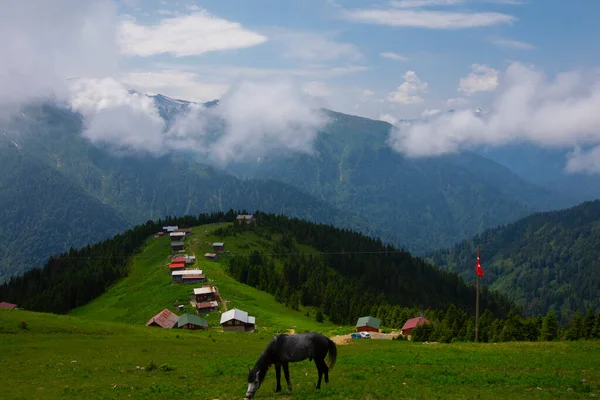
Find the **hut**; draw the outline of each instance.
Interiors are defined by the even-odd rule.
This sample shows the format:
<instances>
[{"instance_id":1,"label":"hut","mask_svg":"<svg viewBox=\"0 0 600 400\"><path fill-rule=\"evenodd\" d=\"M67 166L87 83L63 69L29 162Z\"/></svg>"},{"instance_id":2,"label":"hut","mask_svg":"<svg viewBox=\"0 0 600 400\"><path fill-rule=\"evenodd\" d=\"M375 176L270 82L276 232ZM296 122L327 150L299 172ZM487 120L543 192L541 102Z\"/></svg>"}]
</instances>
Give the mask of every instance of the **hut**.
<instances>
[{"instance_id":1,"label":"hut","mask_svg":"<svg viewBox=\"0 0 600 400\"><path fill-rule=\"evenodd\" d=\"M192 234L192 228L179 228L172 231L175 233L184 233L186 237Z\"/></svg>"},{"instance_id":2,"label":"hut","mask_svg":"<svg viewBox=\"0 0 600 400\"><path fill-rule=\"evenodd\" d=\"M218 254L214 253L205 253L204 256L205 259L208 260L217 261L219 257L218 258Z\"/></svg>"},{"instance_id":3,"label":"hut","mask_svg":"<svg viewBox=\"0 0 600 400\"><path fill-rule=\"evenodd\" d=\"M224 242L216 242L212 244L212 247L213 251L218 252L224 252L225 250L225 246Z\"/></svg>"},{"instance_id":4,"label":"hut","mask_svg":"<svg viewBox=\"0 0 600 400\"><path fill-rule=\"evenodd\" d=\"M378 332L381 324L381 320L370 316L365 316L367 317L362 317L358 319L356 326L356 331L359 332L367 331L372 332Z\"/></svg>"},{"instance_id":5,"label":"hut","mask_svg":"<svg viewBox=\"0 0 600 400\"><path fill-rule=\"evenodd\" d=\"M239 215L236 217L236 221L241 224L241 223L245 222L246 224L250 224L254 222L255 220L254 215L250 214L251 215Z\"/></svg>"},{"instance_id":6,"label":"hut","mask_svg":"<svg viewBox=\"0 0 600 400\"><path fill-rule=\"evenodd\" d=\"M184 256L176 256L178 257L174 257L171 259L171 263L177 263L177 264L181 263L186 264L186 257Z\"/></svg>"},{"instance_id":7,"label":"hut","mask_svg":"<svg viewBox=\"0 0 600 400\"><path fill-rule=\"evenodd\" d=\"M6 302L0 302L0 308L7 309L13 309L17 308L17 305L15 304L10 303Z\"/></svg>"},{"instance_id":8,"label":"hut","mask_svg":"<svg viewBox=\"0 0 600 400\"><path fill-rule=\"evenodd\" d=\"M171 272L172 279L174 283L198 283L206 281L206 277L202 270L198 269L190 269L188 270L184 269L182 270L175 270Z\"/></svg>"},{"instance_id":9,"label":"hut","mask_svg":"<svg viewBox=\"0 0 600 400\"><path fill-rule=\"evenodd\" d=\"M217 288L213 285L205 285L200 288L194 288L193 293L194 291L194 297L196 302L218 301L220 297Z\"/></svg>"},{"instance_id":10,"label":"hut","mask_svg":"<svg viewBox=\"0 0 600 400\"><path fill-rule=\"evenodd\" d=\"M403 326L401 330L401 332L403 336L412 336L412 333L415 328L424 324L427 324L431 322L427 319L421 316L418 317L409 319L406 322Z\"/></svg>"},{"instance_id":11,"label":"hut","mask_svg":"<svg viewBox=\"0 0 600 400\"><path fill-rule=\"evenodd\" d=\"M172 241L171 244L171 251L174 253L180 252L184 250L184 242L182 241Z\"/></svg>"},{"instance_id":12,"label":"hut","mask_svg":"<svg viewBox=\"0 0 600 400\"><path fill-rule=\"evenodd\" d=\"M219 306L217 301L209 301L205 302L200 302L196 303L196 312L199 314L217 311Z\"/></svg>"},{"instance_id":13,"label":"hut","mask_svg":"<svg viewBox=\"0 0 600 400\"><path fill-rule=\"evenodd\" d=\"M153 326L165 328L170 329L174 327L177 323L179 318L176 314L165 308L161 312L149 319L145 326Z\"/></svg>"},{"instance_id":14,"label":"hut","mask_svg":"<svg viewBox=\"0 0 600 400\"><path fill-rule=\"evenodd\" d=\"M178 229L178 226L163 226L163 231L168 232L172 232L177 229Z\"/></svg>"},{"instance_id":15,"label":"hut","mask_svg":"<svg viewBox=\"0 0 600 400\"><path fill-rule=\"evenodd\" d=\"M176 271L181 271L185 270L185 264L183 263L172 263L168 265L171 272Z\"/></svg>"},{"instance_id":16,"label":"hut","mask_svg":"<svg viewBox=\"0 0 600 400\"><path fill-rule=\"evenodd\" d=\"M224 331L246 332L255 330L255 317L249 316L247 312L237 309L233 309L226 312L221 315L220 323Z\"/></svg>"},{"instance_id":17,"label":"hut","mask_svg":"<svg viewBox=\"0 0 600 400\"><path fill-rule=\"evenodd\" d=\"M198 330L202 329L203 330L208 329L208 325L207 321L201 319L199 316L191 314L185 314L178 318L177 324L177 328L183 329Z\"/></svg>"}]
</instances>

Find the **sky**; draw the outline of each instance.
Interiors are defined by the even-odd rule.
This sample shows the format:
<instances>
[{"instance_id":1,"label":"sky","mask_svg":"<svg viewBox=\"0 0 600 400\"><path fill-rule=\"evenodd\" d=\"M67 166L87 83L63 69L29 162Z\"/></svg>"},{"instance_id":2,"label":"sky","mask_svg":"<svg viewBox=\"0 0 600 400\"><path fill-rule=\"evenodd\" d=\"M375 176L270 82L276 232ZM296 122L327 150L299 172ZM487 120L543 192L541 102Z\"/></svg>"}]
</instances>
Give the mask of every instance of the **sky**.
<instances>
[{"instance_id":1,"label":"sky","mask_svg":"<svg viewBox=\"0 0 600 400\"><path fill-rule=\"evenodd\" d=\"M212 117L204 115L186 116L164 142L165 125L147 99L131 95L126 89L200 102L221 98L230 99L220 117L225 118L231 134L226 142L234 146L258 134L262 146L286 146L306 152L324 121L316 106L393 123L388 144L399 152L413 156L434 156L483 144L500 146L518 140L572 150L565 168L571 171L600 171L600 89L600 53L595 50L600 31L600 3L595 0L411 0L362 1L354 0L200 0L190 1L140 0L55 0L0 3L0 37L13 39L0 44L5 61L0 67L0 109L49 92L67 97L75 109L88 116L87 138L155 149L185 146L209 146L206 131L189 132L191 120L205 127ZM144 126L150 137L134 134L135 126ZM293 135L277 136L282 127L293 130ZM232 156L224 153L218 157L227 162ZM264 114L264 108L281 117Z\"/></svg>"}]
</instances>

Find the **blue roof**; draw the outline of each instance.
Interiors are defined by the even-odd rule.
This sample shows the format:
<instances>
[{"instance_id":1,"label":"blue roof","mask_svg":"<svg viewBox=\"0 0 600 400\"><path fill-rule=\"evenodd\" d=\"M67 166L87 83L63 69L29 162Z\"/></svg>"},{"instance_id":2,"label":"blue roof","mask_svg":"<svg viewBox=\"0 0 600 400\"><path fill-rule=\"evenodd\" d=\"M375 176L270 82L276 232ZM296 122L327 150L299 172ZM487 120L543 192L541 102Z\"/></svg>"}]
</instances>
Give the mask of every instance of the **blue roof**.
<instances>
[{"instance_id":1,"label":"blue roof","mask_svg":"<svg viewBox=\"0 0 600 400\"><path fill-rule=\"evenodd\" d=\"M214 245L212 246L224 246L224 242L216 242L212 244Z\"/></svg>"}]
</instances>

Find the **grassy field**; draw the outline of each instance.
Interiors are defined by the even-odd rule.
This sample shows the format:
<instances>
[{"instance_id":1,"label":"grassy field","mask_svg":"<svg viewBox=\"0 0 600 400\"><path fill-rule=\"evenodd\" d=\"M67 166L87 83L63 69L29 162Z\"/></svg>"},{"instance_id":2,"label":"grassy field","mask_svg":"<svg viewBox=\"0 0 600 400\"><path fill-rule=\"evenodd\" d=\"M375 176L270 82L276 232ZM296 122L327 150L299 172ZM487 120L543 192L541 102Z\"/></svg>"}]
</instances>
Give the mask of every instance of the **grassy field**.
<instances>
[{"instance_id":1,"label":"grassy field","mask_svg":"<svg viewBox=\"0 0 600 400\"><path fill-rule=\"evenodd\" d=\"M131 260L131 268L129 276L117 283L103 295L86 305L72 311L70 315L103 320L143 325L154 315L164 308L174 311L177 305L182 304L186 306L185 312L196 313L188 301L193 297L193 288L201 285L191 285L173 284L168 267L170 251L169 237L162 237L157 239L150 238L143 251ZM257 328L262 330L277 331L287 331L294 328L298 331L314 330L324 332L331 332L337 327L327 322L317 324L315 310L302 308L298 311L294 311L275 301L273 296L236 281L225 273L222 265L224 256L219 262L203 260L203 254L210 251L213 242L224 240L211 234L220 225L214 224L194 228L194 233L185 239L186 252L197 256L196 268L202 269L211 283L216 285L222 297L228 301L226 305L228 309L235 308L241 309L256 317ZM247 253L255 249L269 253L273 243L261 238L250 232L241 235L225 238L226 249L232 252ZM203 315L211 327L219 327L220 312ZM308 251L316 251L308 248L302 249Z\"/></svg>"},{"instance_id":2,"label":"grassy field","mask_svg":"<svg viewBox=\"0 0 600 400\"><path fill-rule=\"evenodd\" d=\"M273 335L262 333L227 333L172 330L100 321L83 318L16 311L0 310L0 385L3 399L222 399L241 399L245 393L247 368L254 363ZM257 399L513 399L521 398L546 399L586 399L596 397L600 390L600 342L469 344L426 344L384 340L357 340L348 345L338 346L338 362L330 374L330 383L317 393L314 388L317 376L314 364L306 361L290 365L293 394L275 394L274 370L269 371L264 385L257 395Z\"/></svg>"}]
</instances>

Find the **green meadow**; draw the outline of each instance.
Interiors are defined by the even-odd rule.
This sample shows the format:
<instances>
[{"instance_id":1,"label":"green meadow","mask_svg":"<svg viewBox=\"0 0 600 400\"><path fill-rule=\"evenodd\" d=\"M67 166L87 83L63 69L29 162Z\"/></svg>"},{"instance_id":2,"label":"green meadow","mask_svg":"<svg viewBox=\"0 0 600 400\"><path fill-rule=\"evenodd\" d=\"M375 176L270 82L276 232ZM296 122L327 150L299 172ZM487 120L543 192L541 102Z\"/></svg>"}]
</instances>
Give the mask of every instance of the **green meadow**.
<instances>
[{"instance_id":1,"label":"green meadow","mask_svg":"<svg viewBox=\"0 0 600 400\"><path fill-rule=\"evenodd\" d=\"M213 242L224 240L230 252L270 251L274 243L248 232L234 237L218 238L212 233L219 225L195 227L194 234L186 239L186 252L198 256L196 267L205 271L210 282L217 286L229 309L236 307L256 316L258 333L222 333L219 328L219 311L205 316L211 328L206 331L191 331L145 327L146 320L164 308L172 309L184 303L187 312L194 312L189 303L194 285L172 284L168 268L169 238L149 238L143 250L131 260L129 276L111 287L104 295L66 315L43 314L18 310L0 310L0 399L242 399L245 393L247 373L274 334L293 329L297 332L313 330L332 336L351 332L354 328L316 322L315 310L303 308L296 312L275 301L273 296L239 283L228 276L223 266L225 255L218 263L201 258ZM290 365L293 393L275 393L275 375L272 369L255 399L518 399L595 398L600 392L600 342L583 341L575 342L478 344L469 343L428 344L391 340L359 339L338 346L338 361L330 375L330 383L316 392L317 372L313 362L306 361Z\"/></svg>"},{"instance_id":2,"label":"green meadow","mask_svg":"<svg viewBox=\"0 0 600 400\"><path fill-rule=\"evenodd\" d=\"M273 335L260 333L229 333L171 330L92 320L88 318L2 310L0 316L0 383L4 399L243 399L248 366L252 366ZM290 365L293 393L275 393L274 370L269 371L264 385L257 394L257 399L465 399L566 398L570 399L595 398L600 391L600 342L584 342L473 344L428 344L372 339L354 341L347 345L338 345L338 362L330 374L330 383L317 392L315 388L317 373L313 363L306 361Z\"/></svg>"}]
</instances>

